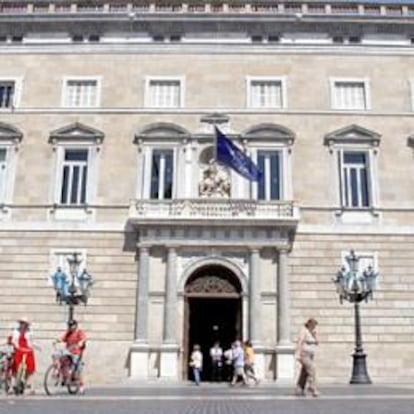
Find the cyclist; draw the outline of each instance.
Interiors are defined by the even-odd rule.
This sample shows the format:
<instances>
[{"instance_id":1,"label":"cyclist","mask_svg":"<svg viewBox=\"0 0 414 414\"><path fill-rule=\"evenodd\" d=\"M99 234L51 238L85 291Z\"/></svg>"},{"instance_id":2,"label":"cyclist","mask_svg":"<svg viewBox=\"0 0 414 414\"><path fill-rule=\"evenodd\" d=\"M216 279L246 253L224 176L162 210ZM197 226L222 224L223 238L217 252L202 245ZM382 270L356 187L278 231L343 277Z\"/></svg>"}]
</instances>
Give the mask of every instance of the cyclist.
<instances>
[{"instance_id":1,"label":"cyclist","mask_svg":"<svg viewBox=\"0 0 414 414\"><path fill-rule=\"evenodd\" d=\"M12 340L11 335L8 335L6 344L0 345L0 388L4 386L7 393L11 384L8 380L11 380L11 372L14 352L14 348L12 344Z\"/></svg>"},{"instance_id":2,"label":"cyclist","mask_svg":"<svg viewBox=\"0 0 414 414\"><path fill-rule=\"evenodd\" d=\"M19 318L17 327L11 332L10 341L15 350L14 355L12 368L13 376L15 377L24 356L26 356L26 388L30 394L34 394L34 389L31 381L33 375L36 370L36 364L32 338L32 333L30 327L30 321L26 316Z\"/></svg>"},{"instance_id":3,"label":"cyclist","mask_svg":"<svg viewBox=\"0 0 414 414\"><path fill-rule=\"evenodd\" d=\"M66 332L56 342L62 342L66 344L66 348L68 352L71 359L72 369L77 369L79 377L79 386L80 384L79 392L83 394L84 392L84 386L81 363L81 358L83 350L86 344L86 335L83 330L79 329L78 324L76 320L69 320Z\"/></svg>"}]
</instances>

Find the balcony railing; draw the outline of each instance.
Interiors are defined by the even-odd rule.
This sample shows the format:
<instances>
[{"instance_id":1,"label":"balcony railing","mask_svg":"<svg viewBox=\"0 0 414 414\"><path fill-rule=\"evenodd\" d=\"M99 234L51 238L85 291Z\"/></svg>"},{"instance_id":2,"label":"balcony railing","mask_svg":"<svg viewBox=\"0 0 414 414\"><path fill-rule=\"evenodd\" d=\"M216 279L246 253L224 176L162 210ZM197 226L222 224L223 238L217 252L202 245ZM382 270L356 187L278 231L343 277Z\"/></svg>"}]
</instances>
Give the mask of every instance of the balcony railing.
<instances>
[{"instance_id":1,"label":"balcony railing","mask_svg":"<svg viewBox=\"0 0 414 414\"><path fill-rule=\"evenodd\" d=\"M378 17L378 15L387 16L392 18L404 16L412 16L412 9L411 0L395 4L390 0L388 4L373 5L371 1L362 0L348 5L346 1L340 3L328 0L315 3L314 0L293 2L289 0L281 0L277 1L259 0L251 1L245 0L234 2L230 0L220 3L209 1L201 1L189 2L180 0L162 1L150 0L143 2L104 0L86 1L68 0L62 3L51 0L45 0L40 3L34 0L9 0L2 0L0 4L0 15L7 14L17 15L39 13L54 15L56 13L62 14L67 13L84 15L89 13L94 15L99 14L117 13L162 14L180 13L233 14L262 14L299 15L304 16L309 15L346 16L350 15Z\"/></svg>"},{"instance_id":2,"label":"balcony railing","mask_svg":"<svg viewBox=\"0 0 414 414\"><path fill-rule=\"evenodd\" d=\"M206 199L201 198L197 199L154 200L132 200L130 206L129 219L141 222L159 220L207 220L227 220L259 221L269 222L272 221L297 221L299 218L299 211L293 201L277 201L273 202L241 199Z\"/></svg>"}]
</instances>

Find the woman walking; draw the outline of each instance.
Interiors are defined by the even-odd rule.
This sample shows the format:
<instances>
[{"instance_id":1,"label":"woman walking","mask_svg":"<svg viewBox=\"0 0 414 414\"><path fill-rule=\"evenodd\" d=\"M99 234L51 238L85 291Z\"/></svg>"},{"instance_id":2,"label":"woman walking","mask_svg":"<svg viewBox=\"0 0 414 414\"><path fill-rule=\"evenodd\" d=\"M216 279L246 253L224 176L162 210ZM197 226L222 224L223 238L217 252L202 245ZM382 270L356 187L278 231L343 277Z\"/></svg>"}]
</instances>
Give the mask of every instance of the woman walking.
<instances>
[{"instance_id":1,"label":"woman walking","mask_svg":"<svg viewBox=\"0 0 414 414\"><path fill-rule=\"evenodd\" d=\"M299 335L297 343L297 358L301 365L301 368L298 380L295 394L299 396L305 396L306 383L313 397L317 397L319 393L316 387L316 372L314 360L315 353L315 349L318 344L316 329L318 322L311 317L305 324Z\"/></svg>"}]
</instances>

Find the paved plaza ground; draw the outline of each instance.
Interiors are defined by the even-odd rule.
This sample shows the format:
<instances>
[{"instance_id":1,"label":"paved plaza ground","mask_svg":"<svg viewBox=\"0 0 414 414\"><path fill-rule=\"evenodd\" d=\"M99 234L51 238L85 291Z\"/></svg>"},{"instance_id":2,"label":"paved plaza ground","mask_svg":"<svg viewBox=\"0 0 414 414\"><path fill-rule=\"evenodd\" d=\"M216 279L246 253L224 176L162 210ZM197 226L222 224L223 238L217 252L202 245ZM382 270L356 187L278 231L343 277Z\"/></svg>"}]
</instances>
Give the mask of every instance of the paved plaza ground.
<instances>
[{"instance_id":1,"label":"paved plaza ground","mask_svg":"<svg viewBox=\"0 0 414 414\"><path fill-rule=\"evenodd\" d=\"M203 384L199 387L189 384L162 384L126 382L118 385L109 385L89 388L84 396L70 396L63 390L60 396L49 397L40 390L36 395L19 397L1 395L0 400L0 414L42 414L55 412L65 414L181 414L325 414L412 414L414 410L414 385L321 385L321 394L318 398L293 396L292 387L270 384L248 387L230 387L226 384Z\"/></svg>"}]
</instances>

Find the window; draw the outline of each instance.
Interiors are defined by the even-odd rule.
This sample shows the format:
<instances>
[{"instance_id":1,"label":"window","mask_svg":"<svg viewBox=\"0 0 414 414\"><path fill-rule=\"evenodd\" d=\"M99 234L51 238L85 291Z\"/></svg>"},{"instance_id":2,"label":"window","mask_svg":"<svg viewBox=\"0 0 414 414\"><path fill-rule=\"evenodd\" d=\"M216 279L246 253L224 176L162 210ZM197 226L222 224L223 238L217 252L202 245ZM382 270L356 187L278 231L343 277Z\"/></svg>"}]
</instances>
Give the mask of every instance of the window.
<instances>
[{"instance_id":1,"label":"window","mask_svg":"<svg viewBox=\"0 0 414 414\"><path fill-rule=\"evenodd\" d=\"M325 138L325 144L329 146L332 157L332 172L331 176L337 177L337 199L342 209L349 210L362 210L375 209L378 204L377 164L376 160L380 141L380 136L376 133L356 125L352 125L327 135Z\"/></svg>"},{"instance_id":2,"label":"window","mask_svg":"<svg viewBox=\"0 0 414 414\"><path fill-rule=\"evenodd\" d=\"M141 130L135 134L134 142L137 146L136 195L138 199L167 200L171 200L172 198L191 197L191 189L188 184L195 180L191 176L194 172L189 157L193 151L188 148L192 145L188 139L190 132L180 126L173 123L156 122L147 125ZM179 181L176 177L180 177Z\"/></svg>"},{"instance_id":3,"label":"window","mask_svg":"<svg viewBox=\"0 0 414 414\"><path fill-rule=\"evenodd\" d=\"M1 148L0 146L0 199L3 200L4 198L5 191L7 184L7 174L8 170L7 161L7 149L5 148Z\"/></svg>"},{"instance_id":4,"label":"window","mask_svg":"<svg viewBox=\"0 0 414 414\"><path fill-rule=\"evenodd\" d=\"M154 108L178 108L183 106L183 80L174 78L169 79L161 78L152 78L147 80L146 93L146 106Z\"/></svg>"},{"instance_id":5,"label":"window","mask_svg":"<svg viewBox=\"0 0 414 414\"><path fill-rule=\"evenodd\" d=\"M74 254L77 254L78 258L80 262L78 272L79 273L86 269L87 261L87 253L86 249L72 248L71 249L65 248L54 248L56 249L51 249L49 254L50 258L50 272L48 276L48 285L53 286L52 276L56 271L59 266L65 274L69 277L71 270L69 264L69 260L73 259ZM77 288L79 283L76 277L74 281Z\"/></svg>"},{"instance_id":6,"label":"window","mask_svg":"<svg viewBox=\"0 0 414 414\"><path fill-rule=\"evenodd\" d=\"M64 205L77 205L86 203L86 191L88 168L88 149L65 149L64 152L64 163L63 161L61 192L60 203Z\"/></svg>"},{"instance_id":7,"label":"window","mask_svg":"<svg viewBox=\"0 0 414 414\"><path fill-rule=\"evenodd\" d=\"M333 109L352 110L365 110L369 109L368 88L368 82L365 80L356 80L338 79L336 80L331 80L332 105Z\"/></svg>"},{"instance_id":8,"label":"window","mask_svg":"<svg viewBox=\"0 0 414 414\"><path fill-rule=\"evenodd\" d=\"M274 108L278 109L286 107L286 103L284 83L282 78L263 79L259 78L248 78L248 107L253 108Z\"/></svg>"},{"instance_id":9,"label":"window","mask_svg":"<svg viewBox=\"0 0 414 414\"><path fill-rule=\"evenodd\" d=\"M259 150L257 156L257 163L262 175L258 184L258 200L280 200L281 190L280 151L263 151Z\"/></svg>"},{"instance_id":10,"label":"window","mask_svg":"<svg viewBox=\"0 0 414 414\"><path fill-rule=\"evenodd\" d=\"M19 97L20 91L21 80L16 78L0 78L0 110L5 109L12 109L18 106Z\"/></svg>"},{"instance_id":11,"label":"window","mask_svg":"<svg viewBox=\"0 0 414 414\"><path fill-rule=\"evenodd\" d=\"M153 150L152 155L151 176L150 199L172 199L173 181L173 150Z\"/></svg>"},{"instance_id":12,"label":"window","mask_svg":"<svg viewBox=\"0 0 414 414\"><path fill-rule=\"evenodd\" d=\"M0 108L11 108L13 105L15 89L15 86L13 81L4 81L0 82Z\"/></svg>"},{"instance_id":13,"label":"window","mask_svg":"<svg viewBox=\"0 0 414 414\"><path fill-rule=\"evenodd\" d=\"M232 197L237 198L244 198L248 196L254 199L268 202L292 199L291 153L291 148L295 139L295 134L287 128L276 124L267 123L255 125L242 133L242 138L246 143L246 147L249 155L254 160L262 174L258 182L253 182L249 183L249 192L244 191L245 180L237 175L233 175L232 180Z\"/></svg>"},{"instance_id":14,"label":"window","mask_svg":"<svg viewBox=\"0 0 414 414\"><path fill-rule=\"evenodd\" d=\"M342 204L344 207L359 208L370 207L370 200L368 174L368 154L365 152L361 152L341 151L340 158L341 190Z\"/></svg>"},{"instance_id":15,"label":"window","mask_svg":"<svg viewBox=\"0 0 414 414\"><path fill-rule=\"evenodd\" d=\"M359 271L363 272L365 270L370 266L376 271L378 270L378 252L359 251L355 251L355 254L358 259L358 267ZM341 261L343 266L349 271L349 264L346 259L350 253L349 251L341 251Z\"/></svg>"},{"instance_id":16,"label":"window","mask_svg":"<svg viewBox=\"0 0 414 414\"><path fill-rule=\"evenodd\" d=\"M409 82L410 97L411 101L411 111L414 111L414 79L410 79Z\"/></svg>"},{"instance_id":17,"label":"window","mask_svg":"<svg viewBox=\"0 0 414 414\"><path fill-rule=\"evenodd\" d=\"M98 79L94 78L95 79L66 79L64 82L63 106L68 107L97 107L99 104L99 95L100 83Z\"/></svg>"},{"instance_id":18,"label":"window","mask_svg":"<svg viewBox=\"0 0 414 414\"><path fill-rule=\"evenodd\" d=\"M99 131L93 129L79 123L75 123L51 133L50 141L54 146L54 151L56 155L55 164L55 175L53 183L53 203L60 208L86 207L94 202L96 195L98 166L100 147L103 140L103 134ZM62 218L68 218L63 215Z\"/></svg>"},{"instance_id":19,"label":"window","mask_svg":"<svg viewBox=\"0 0 414 414\"><path fill-rule=\"evenodd\" d=\"M15 174L18 152L17 150L23 136L20 131L10 125L0 122L0 204L7 204L12 202L15 178ZM7 212L3 206L0 211L0 219L3 219L2 215Z\"/></svg>"}]
</instances>

